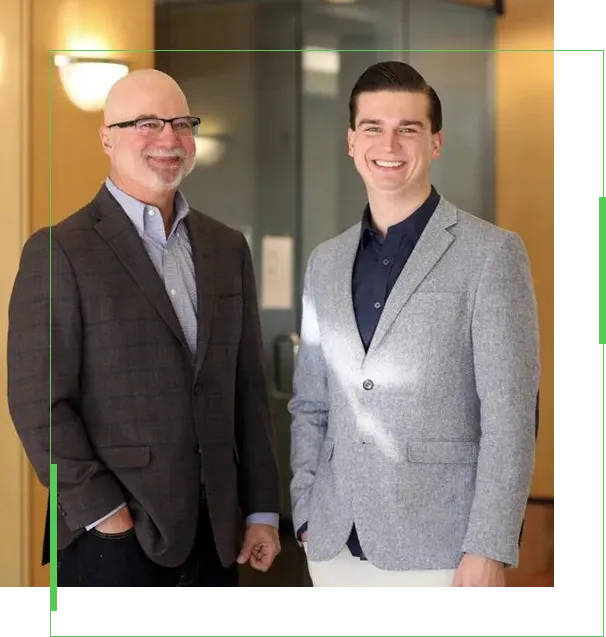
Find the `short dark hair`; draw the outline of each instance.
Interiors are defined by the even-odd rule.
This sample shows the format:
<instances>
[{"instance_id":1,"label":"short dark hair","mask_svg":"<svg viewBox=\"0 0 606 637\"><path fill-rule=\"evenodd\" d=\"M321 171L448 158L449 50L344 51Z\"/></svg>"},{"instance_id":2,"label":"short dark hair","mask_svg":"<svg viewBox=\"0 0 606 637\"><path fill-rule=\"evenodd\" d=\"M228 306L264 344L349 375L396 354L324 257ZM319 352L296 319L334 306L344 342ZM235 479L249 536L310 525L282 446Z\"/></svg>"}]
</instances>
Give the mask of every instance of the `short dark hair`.
<instances>
[{"instance_id":1,"label":"short dark hair","mask_svg":"<svg viewBox=\"0 0 606 637\"><path fill-rule=\"evenodd\" d=\"M367 68L357 81L352 90L349 102L350 128L355 130L355 121L357 114L357 98L360 93L386 91L404 91L416 93L422 93L427 96L429 104L429 118L431 125L431 132L436 133L442 130L442 109L440 100L435 91L413 67L405 63L397 61L385 61L373 65Z\"/></svg>"}]
</instances>

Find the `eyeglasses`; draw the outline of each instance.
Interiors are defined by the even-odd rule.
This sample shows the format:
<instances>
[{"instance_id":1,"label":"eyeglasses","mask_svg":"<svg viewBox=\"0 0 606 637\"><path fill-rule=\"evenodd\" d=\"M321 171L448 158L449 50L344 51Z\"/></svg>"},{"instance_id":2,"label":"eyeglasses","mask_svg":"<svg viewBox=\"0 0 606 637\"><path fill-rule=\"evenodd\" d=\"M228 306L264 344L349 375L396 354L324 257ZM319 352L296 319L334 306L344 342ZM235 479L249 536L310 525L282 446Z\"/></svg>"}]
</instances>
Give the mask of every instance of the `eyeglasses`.
<instances>
[{"instance_id":1,"label":"eyeglasses","mask_svg":"<svg viewBox=\"0 0 606 637\"><path fill-rule=\"evenodd\" d=\"M159 135L163 131L166 124L170 123L174 132L177 136L185 136L196 135L201 121L199 117L188 116L186 117L179 117L167 119L161 118L152 118L144 117L129 121L115 123L108 125L108 128L115 127L123 128L132 127L144 133L152 135Z\"/></svg>"}]
</instances>

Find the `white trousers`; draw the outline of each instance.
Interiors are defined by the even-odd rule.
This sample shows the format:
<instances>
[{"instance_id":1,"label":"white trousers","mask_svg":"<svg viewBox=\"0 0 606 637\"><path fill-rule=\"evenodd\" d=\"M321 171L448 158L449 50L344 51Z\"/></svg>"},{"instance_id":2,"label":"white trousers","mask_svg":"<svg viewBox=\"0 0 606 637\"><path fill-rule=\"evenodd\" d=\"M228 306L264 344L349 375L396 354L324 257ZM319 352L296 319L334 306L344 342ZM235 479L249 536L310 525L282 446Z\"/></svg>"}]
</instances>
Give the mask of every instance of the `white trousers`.
<instances>
[{"instance_id":1,"label":"white trousers","mask_svg":"<svg viewBox=\"0 0 606 637\"><path fill-rule=\"evenodd\" d=\"M346 546L335 558L322 562L308 560L308 568L314 587L452 587L455 570L388 571L377 568L368 561L364 561L352 555ZM304 547L307 553L307 546L304 542Z\"/></svg>"}]
</instances>

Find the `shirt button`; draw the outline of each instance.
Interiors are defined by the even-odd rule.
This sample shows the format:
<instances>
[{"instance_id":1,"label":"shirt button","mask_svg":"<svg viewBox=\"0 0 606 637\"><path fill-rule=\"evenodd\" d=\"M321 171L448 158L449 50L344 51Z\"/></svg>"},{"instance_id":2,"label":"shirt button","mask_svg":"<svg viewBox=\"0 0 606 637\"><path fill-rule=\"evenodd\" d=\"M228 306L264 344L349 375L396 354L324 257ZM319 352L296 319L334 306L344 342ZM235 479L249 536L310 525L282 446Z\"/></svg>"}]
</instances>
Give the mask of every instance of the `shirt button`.
<instances>
[{"instance_id":1,"label":"shirt button","mask_svg":"<svg viewBox=\"0 0 606 637\"><path fill-rule=\"evenodd\" d=\"M374 306L377 310L378 309L381 307L381 303L379 302L375 302Z\"/></svg>"},{"instance_id":2,"label":"shirt button","mask_svg":"<svg viewBox=\"0 0 606 637\"><path fill-rule=\"evenodd\" d=\"M374 387L374 385L373 381L369 379L365 379L363 382L363 387L364 389L369 391L370 390Z\"/></svg>"},{"instance_id":3,"label":"shirt button","mask_svg":"<svg viewBox=\"0 0 606 637\"><path fill-rule=\"evenodd\" d=\"M155 214L155 210L151 209L148 212L149 216L154 216Z\"/></svg>"},{"instance_id":4,"label":"shirt button","mask_svg":"<svg viewBox=\"0 0 606 637\"><path fill-rule=\"evenodd\" d=\"M174 296L176 295L176 291L175 289L171 289L170 292L171 295Z\"/></svg>"},{"instance_id":5,"label":"shirt button","mask_svg":"<svg viewBox=\"0 0 606 637\"><path fill-rule=\"evenodd\" d=\"M194 394L196 395L200 395L202 391L202 388L200 384L196 384L193 389Z\"/></svg>"},{"instance_id":6,"label":"shirt button","mask_svg":"<svg viewBox=\"0 0 606 637\"><path fill-rule=\"evenodd\" d=\"M384 266L390 265L388 264L390 263L389 259L384 259L383 262L382 262Z\"/></svg>"}]
</instances>

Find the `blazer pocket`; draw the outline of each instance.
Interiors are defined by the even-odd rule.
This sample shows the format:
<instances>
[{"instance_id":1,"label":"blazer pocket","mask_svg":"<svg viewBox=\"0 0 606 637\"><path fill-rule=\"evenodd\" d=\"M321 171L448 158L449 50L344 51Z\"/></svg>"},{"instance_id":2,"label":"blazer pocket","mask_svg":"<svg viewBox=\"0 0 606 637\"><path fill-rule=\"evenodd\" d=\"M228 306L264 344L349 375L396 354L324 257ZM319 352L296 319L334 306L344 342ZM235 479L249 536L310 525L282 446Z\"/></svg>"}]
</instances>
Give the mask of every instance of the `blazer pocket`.
<instances>
[{"instance_id":1,"label":"blazer pocket","mask_svg":"<svg viewBox=\"0 0 606 637\"><path fill-rule=\"evenodd\" d=\"M96 528L92 528L89 532L93 535L102 539L107 540L117 540L129 538L131 536L135 535L135 528L134 526L126 531L117 533L106 533L98 531Z\"/></svg>"},{"instance_id":2,"label":"blazer pocket","mask_svg":"<svg viewBox=\"0 0 606 637\"><path fill-rule=\"evenodd\" d=\"M146 466L150 463L151 455L151 451L149 446L118 446L116 447L107 447L99 450L99 455L101 458L110 469L117 468L141 468Z\"/></svg>"},{"instance_id":3,"label":"blazer pocket","mask_svg":"<svg viewBox=\"0 0 606 637\"><path fill-rule=\"evenodd\" d=\"M444 463L467 464L476 464L479 452L479 443L475 441L440 441L416 440L408 442L407 451L408 461L414 463Z\"/></svg>"}]
</instances>

